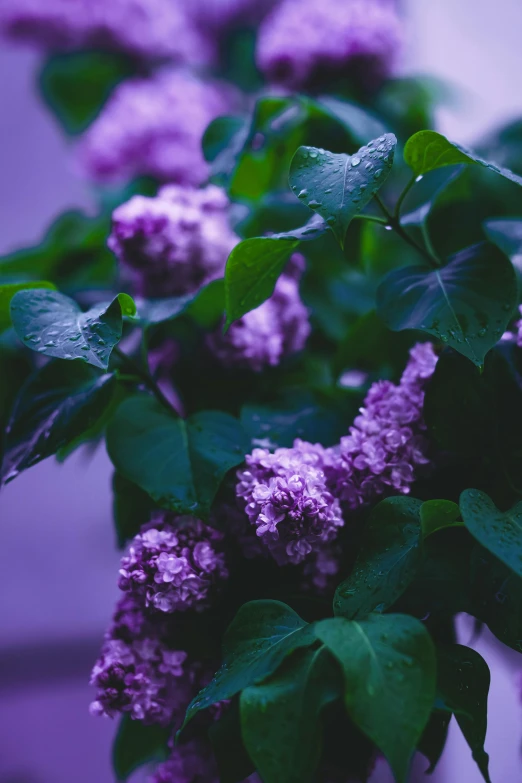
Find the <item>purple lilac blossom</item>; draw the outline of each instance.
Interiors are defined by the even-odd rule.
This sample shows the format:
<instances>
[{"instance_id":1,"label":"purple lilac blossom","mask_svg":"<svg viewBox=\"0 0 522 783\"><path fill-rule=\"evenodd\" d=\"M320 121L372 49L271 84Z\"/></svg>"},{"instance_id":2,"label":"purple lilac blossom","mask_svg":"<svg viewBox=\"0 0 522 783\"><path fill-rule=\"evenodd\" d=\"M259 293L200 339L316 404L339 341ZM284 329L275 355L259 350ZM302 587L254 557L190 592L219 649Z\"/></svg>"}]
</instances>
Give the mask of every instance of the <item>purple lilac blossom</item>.
<instances>
[{"instance_id":1,"label":"purple lilac blossom","mask_svg":"<svg viewBox=\"0 0 522 783\"><path fill-rule=\"evenodd\" d=\"M90 682L97 688L96 700L90 706L91 714L112 717L119 713L129 714L131 718L149 724L167 725L175 718L179 720L193 695L199 688L195 670L188 664L186 651L174 649L166 642L167 635L165 622L156 622L145 616L141 604L137 602L134 596L126 595L118 602L112 624L106 635L100 656L93 669Z\"/></svg>"},{"instance_id":2,"label":"purple lilac blossom","mask_svg":"<svg viewBox=\"0 0 522 783\"><path fill-rule=\"evenodd\" d=\"M330 488L335 496L341 499L345 508L354 509L373 501L383 495L396 493L408 494L415 478L417 469L429 463L427 442L423 417L424 389L427 381L433 374L438 359L430 342L414 345L410 353L410 359L398 385L385 381L378 381L372 385L348 435L342 438L339 446L329 450L331 462L327 470Z\"/></svg>"},{"instance_id":3,"label":"purple lilac blossom","mask_svg":"<svg viewBox=\"0 0 522 783\"><path fill-rule=\"evenodd\" d=\"M306 591L312 591L316 594L325 594L333 592L338 583L337 576L341 567L342 557L342 547L336 542L331 542L314 549L313 555L306 559L303 565L303 576L301 584L301 588Z\"/></svg>"},{"instance_id":4,"label":"purple lilac blossom","mask_svg":"<svg viewBox=\"0 0 522 783\"><path fill-rule=\"evenodd\" d=\"M189 185L199 185L208 177L208 167L201 150L201 140L206 127L215 117L231 112L235 97L230 88L215 82L205 82L181 69L164 69L149 78L135 78L124 82L116 88L99 116L82 137L78 150L80 166L94 180L103 182L128 180L140 176L153 176L161 181Z\"/></svg>"},{"instance_id":5,"label":"purple lilac blossom","mask_svg":"<svg viewBox=\"0 0 522 783\"><path fill-rule=\"evenodd\" d=\"M229 577L221 547L224 535L192 517L177 517L163 513L144 527L131 543L128 554L121 559L119 588L141 598L146 607L164 613L191 610L201 611L208 608L220 584Z\"/></svg>"},{"instance_id":6,"label":"purple lilac blossom","mask_svg":"<svg viewBox=\"0 0 522 783\"><path fill-rule=\"evenodd\" d=\"M135 293L139 296L158 298L192 293L211 280L222 276L228 256L233 248L240 240L229 226L228 217L229 201L224 191L212 184L202 189L180 185L169 185L162 188L156 197L135 196L114 211L112 231L107 244L130 275Z\"/></svg>"},{"instance_id":7,"label":"purple lilac blossom","mask_svg":"<svg viewBox=\"0 0 522 783\"><path fill-rule=\"evenodd\" d=\"M153 776L149 779L149 783L219 783L220 779L215 759L209 742L198 737L174 748L169 759L158 766ZM261 783L260 778L254 773L244 780L243 783Z\"/></svg>"},{"instance_id":8,"label":"purple lilac blossom","mask_svg":"<svg viewBox=\"0 0 522 783\"><path fill-rule=\"evenodd\" d=\"M294 88L306 88L314 85L327 77L344 75L349 67L360 64L360 75L363 82L373 82L389 73L402 43L403 27L398 14L395 0L345 0L341 4L336 0L284 0L265 20L260 29L257 48L257 61L261 70L270 81Z\"/></svg>"},{"instance_id":9,"label":"purple lilac blossom","mask_svg":"<svg viewBox=\"0 0 522 783\"><path fill-rule=\"evenodd\" d=\"M207 344L214 355L224 366L249 368L257 372L262 371L265 367L278 365L284 357L302 350L310 333L309 314L299 295L299 273L304 262L303 257L295 253L289 265L289 269L279 277L272 296L257 308L249 312L231 325L225 335L220 328L207 337Z\"/></svg>"},{"instance_id":10,"label":"purple lilac blossom","mask_svg":"<svg viewBox=\"0 0 522 783\"><path fill-rule=\"evenodd\" d=\"M172 0L2 0L0 11L0 30L10 38L29 42L47 50L58 51L81 49L90 49L120 51L148 60L168 59L176 62L196 64L208 62L212 56L212 48L207 40L188 17L187 10Z\"/></svg>"},{"instance_id":11,"label":"purple lilac blossom","mask_svg":"<svg viewBox=\"0 0 522 783\"><path fill-rule=\"evenodd\" d=\"M277 563L281 565L288 563L299 564L316 549L320 549L325 543L333 541L344 524L339 503L328 490L324 470L327 452L321 445L295 440L293 448L277 448L273 454L263 448L256 448L246 458L246 468L238 471L237 496L244 507L249 520Z\"/></svg>"},{"instance_id":12,"label":"purple lilac blossom","mask_svg":"<svg viewBox=\"0 0 522 783\"><path fill-rule=\"evenodd\" d=\"M520 319L515 322L514 327L516 331L515 332L514 336L518 347L522 347L522 319ZM522 317L522 304L519 307L519 313Z\"/></svg>"}]
</instances>

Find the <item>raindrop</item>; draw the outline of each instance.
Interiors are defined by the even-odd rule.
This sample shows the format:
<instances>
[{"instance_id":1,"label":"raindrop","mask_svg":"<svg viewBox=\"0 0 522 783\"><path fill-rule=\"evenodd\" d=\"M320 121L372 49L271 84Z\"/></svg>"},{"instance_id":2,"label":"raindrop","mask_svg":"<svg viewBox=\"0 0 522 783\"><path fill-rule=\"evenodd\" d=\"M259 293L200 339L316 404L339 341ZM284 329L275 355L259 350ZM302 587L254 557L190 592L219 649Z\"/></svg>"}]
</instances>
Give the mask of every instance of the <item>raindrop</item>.
<instances>
[{"instance_id":1,"label":"raindrop","mask_svg":"<svg viewBox=\"0 0 522 783\"><path fill-rule=\"evenodd\" d=\"M361 163L360 158L359 158L356 156L355 156L351 158L351 166L356 167Z\"/></svg>"},{"instance_id":2,"label":"raindrop","mask_svg":"<svg viewBox=\"0 0 522 783\"><path fill-rule=\"evenodd\" d=\"M302 189L298 194L298 198L303 199L308 195L308 191L306 189Z\"/></svg>"}]
</instances>

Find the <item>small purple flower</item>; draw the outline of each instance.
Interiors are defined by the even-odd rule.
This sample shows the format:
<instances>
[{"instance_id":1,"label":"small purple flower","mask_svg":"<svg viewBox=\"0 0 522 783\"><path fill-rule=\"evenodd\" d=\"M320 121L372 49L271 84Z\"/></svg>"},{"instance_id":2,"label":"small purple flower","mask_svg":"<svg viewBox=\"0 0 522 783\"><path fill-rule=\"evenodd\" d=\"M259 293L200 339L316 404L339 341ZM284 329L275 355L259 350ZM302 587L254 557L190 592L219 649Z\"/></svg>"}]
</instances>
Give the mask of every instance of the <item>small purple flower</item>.
<instances>
[{"instance_id":1,"label":"small purple flower","mask_svg":"<svg viewBox=\"0 0 522 783\"><path fill-rule=\"evenodd\" d=\"M373 82L389 72L401 46L403 35L403 26L399 18L395 0L345 0L341 4L335 0L283 0L266 19L260 28L257 50L257 61L260 68L270 81L299 89L313 86L333 77L347 76L347 68L359 64L359 77L362 82Z\"/></svg>"},{"instance_id":2,"label":"small purple flower","mask_svg":"<svg viewBox=\"0 0 522 783\"><path fill-rule=\"evenodd\" d=\"M522 318L521 320L516 321L514 327L515 325L516 332L515 337L517 346L522 348ZM519 305L519 312L522 317L522 305Z\"/></svg>"},{"instance_id":3,"label":"small purple flower","mask_svg":"<svg viewBox=\"0 0 522 783\"><path fill-rule=\"evenodd\" d=\"M228 216L229 201L223 190L213 185L200 189L179 185L169 185L162 188L155 198L135 196L114 211L112 231L107 244L130 275L136 295L157 298L180 295L193 292L212 279L222 276L228 256L240 239L229 227Z\"/></svg>"},{"instance_id":4,"label":"small purple flower","mask_svg":"<svg viewBox=\"0 0 522 783\"><path fill-rule=\"evenodd\" d=\"M153 776L149 779L149 783L219 783L220 780L216 763L210 744L207 739L197 738L176 746L172 751L169 759L158 766ZM256 773L245 779L244 783L262 783Z\"/></svg>"},{"instance_id":5,"label":"small purple flower","mask_svg":"<svg viewBox=\"0 0 522 783\"><path fill-rule=\"evenodd\" d=\"M199 520L189 517L174 517L166 514L149 523L133 540L127 555L122 558L119 585L120 589L142 598L146 607L165 613L190 610L201 611L209 607L221 583L228 578L224 555L221 550L223 534L206 526Z\"/></svg>"},{"instance_id":6,"label":"small purple flower","mask_svg":"<svg viewBox=\"0 0 522 783\"><path fill-rule=\"evenodd\" d=\"M91 682L97 689L96 699L91 705L91 714L112 717L119 713L127 713L134 719L150 724L168 725L173 719L180 720L186 707L199 686L195 669L187 662L187 652L171 648L167 642L167 630L164 622L155 622L146 617L140 604L133 596L124 596L118 603L111 628L107 632L100 656L92 671Z\"/></svg>"},{"instance_id":7,"label":"small purple flower","mask_svg":"<svg viewBox=\"0 0 522 783\"><path fill-rule=\"evenodd\" d=\"M335 496L340 498L347 508L354 509L373 501L385 494L401 493L407 495L416 476L417 468L429 464L428 447L423 419L424 390L426 382L433 374L437 360L431 343L422 343L415 346L410 352L410 359L398 385L385 381L378 381L372 385L348 435L342 438L339 446L329 450L331 464L327 470L329 485Z\"/></svg>"},{"instance_id":8,"label":"small purple flower","mask_svg":"<svg viewBox=\"0 0 522 783\"><path fill-rule=\"evenodd\" d=\"M98 181L124 181L140 176L151 176L163 181L188 185L200 185L208 176L208 166L202 155L201 142L204 131L213 119L232 110L234 98L230 88L214 82L205 82L183 70L165 69L148 78L137 78L126 81L116 88L99 116L82 137L78 151L81 166L90 177Z\"/></svg>"},{"instance_id":9,"label":"small purple flower","mask_svg":"<svg viewBox=\"0 0 522 783\"><path fill-rule=\"evenodd\" d=\"M30 42L46 50L57 51L80 49L89 49L122 51L143 59L152 60L168 59L176 62L197 64L208 62L214 53L210 44L189 18L188 9L171 0L3 0L0 10L0 30L10 38Z\"/></svg>"},{"instance_id":10,"label":"small purple flower","mask_svg":"<svg viewBox=\"0 0 522 783\"><path fill-rule=\"evenodd\" d=\"M291 258L290 271L281 275L277 282L272 296L257 308L233 323L225 335L220 328L207 337L207 344L218 360L226 366L245 367L257 372L262 371L265 367L278 365L284 357L303 349L310 332L309 314L299 295L299 273L294 270L300 268L304 260L298 253Z\"/></svg>"},{"instance_id":11,"label":"small purple flower","mask_svg":"<svg viewBox=\"0 0 522 783\"><path fill-rule=\"evenodd\" d=\"M266 449L258 448L246 457L246 469L238 471L237 495L241 500L251 524L276 561L281 565L286 563L299 564L323 544L334 540L343 524L339 503L327 489L324 470L327 453L319 444L310 444L296 439L293 448L279 448L272 454Z\"/></svg>"}]
</instances>

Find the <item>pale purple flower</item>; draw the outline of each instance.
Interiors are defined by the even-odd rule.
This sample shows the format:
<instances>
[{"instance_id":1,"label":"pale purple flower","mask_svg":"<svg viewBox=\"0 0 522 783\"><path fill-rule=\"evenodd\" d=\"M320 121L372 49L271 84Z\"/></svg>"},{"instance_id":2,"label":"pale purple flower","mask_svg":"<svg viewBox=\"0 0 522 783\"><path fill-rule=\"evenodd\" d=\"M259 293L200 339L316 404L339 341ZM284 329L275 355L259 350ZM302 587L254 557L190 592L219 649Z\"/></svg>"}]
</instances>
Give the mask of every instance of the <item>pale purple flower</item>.
<instances>
[{"instance_id":1,"label":"pale purple flower","mask_svg":"<svg viewBox=\"0 0 522 783\"><path fill-rule=\"evenodd\" d=\"M146 297L159 298L191 293L199 289L203 284L223 275L227 258L233 248L239 241L239 237L231 230L228 219L229 201L224 191L213 184L201 189L180 185L169 185L162 188L156 197L135 196L114 211L108 245L131 278L135 294Z\"/></svg>"},{"instance_id":2,"label":"pale purple flower","mask_svg":"<svg viewBox=\"0 0 522 783\"><path fill-rule=\"evenodd\" d=\"M326 594L329 592L333 592L338 583L338 576L342 560L342 548L337 541L324 544L319 548L315 549L313 554L303 563L303 578L301 584L301 588L306 591L312 591L316 594Z\"/></svg>"},{"instance_id":3,"label":"pale purple flower","mask_svg":"<svg viewBox=\"0 0 522 783\"><path fill-rule=\"evenodd\" d=\"M196 64L208 62L214 53L210 44L189 18L186 8L173 0L3 0L0 6L0 30L10 38L29 42L46 50L57 51L80 49L90 49L122 51L146 60L168 59L176 62Z\"/></svg>"},{"instance_id":4,"label":"pale purple flower","mask_svg":"<svg viewBox=\"0 0 522 783\"><path fill-rule=\"evenodd\" d=\"M257 61L260 68L270 81L294 88L314 87L328 81L332 77L341 77L358 65L362 82L372 81L390 72L402 43L403 26L399 17L395 0L320 0L283 0L265 20L260 29L257 48Z\"/></svg>"},{"instance_id":5,"label":"pale purple flower","mask_svg":"<svg viewBox=\"0 0 522 783\"><path fill-rule=\"evenodd\" d=\"M201 521L191 517L177 517L163 513L146 526L132 541L127 555L122 558L119 583L120 589L142 598L145 606L163 613L191 610L201 611L209 607L220 586L229 577L222 546L223 534L204 525Z\"/></svg>"},{"instance_id":6,"label":"pale purple flower","mask_svg":"<svg viewBox=\"0 0 522 783\"><path fill-rule=\"evenodd\" d=\"M234 99L231 89L219 83L203 81L183 70L165 68L149 78L135 78L122 83L116 88L99 116L83 136L78 149L80 165L90 177L98 181L124 181L140 176L151 176L163 181L197 186L208 178L208 166L203 157L201 143L204 131L213 119L232 110Z\"/></svg>"},{"instance_id":7,"label":"pale purple flower","mask_svg":"<svg viewBox=\"0 0 522 783\"><path fill-rule=\"evenodd\" d=\"M408 494L418 469L429 464L428 448L423 417L424 390L427 381L433 374L437 360L431 342L414 345L410 353L410 359L398 385L385 381L378 381L372 385L348 435L342 438L339 446L329 450L331 463L327 470L329 484L335 496L340 498L347 508L354 509L373 501L384 494Z\"/></svg>"},{"instance_id":8,"label":"pale purple flower","mask_svg":"<svg viewBox=\"0 0 522 783\"><path fill-rule=\"evenodd\" d=\"M302 350L310 333L309 312L300 298L298 275L294 270L299 268L304 260L298 253L291 258L289 271L279 277L272 296L257 308L249 312L231 325L225 335L221 328L207 336L207 344L212 352L221 363L229 367L246 367L258 372L269 366L276 366L281 362L282 358Z\"/></svg>"},{"instance_id":9,"label":"pale purple flower","mask_svg":"<svg viewBox=\"0 0 522 783\"><path fill-rule=\"evenodd\" d=\"M172 647L168 640L169 635L164 621L156 622L145 616L141 604L132 596L125 595L118 603L111 628L107 632L100 656L92 671L91 682L97 689L96 699L90 706L91 714L112 717L120 713L129 714L131 718L150 724L168 725L173 719L180 720L187 705L200 686L194 667L188 664L186 652Z\"/></svg>"},{"instance_id":10,"label":"pale purple flower","mask_svg":"<svg viewBox=\"0 0 522 783\"><path fill-rule=\"evenodd\" d=\"M516 333L515 337L517 346L522 348L522 319L516 321L515 324ZM522 317L522 305L519 305L519 312Z\"/></svg>"},{"instance_id":11,"label":"pale purple flower","mask_svg":"<svg viewBox=\"0 0 522 783\"><path fill-rule=\"evenodd\" d=\"M310 444L296 439L293 448L280 448L271 454L267 449L257 448L246 457L246 468L238 471L236 493L245 510L251 524L276 561L281 565L286 563L299 564L325 543L333 541L344 524L339 503L328 490L324 470L327 451L318 444Z\"/></svg>"}]
</instances>

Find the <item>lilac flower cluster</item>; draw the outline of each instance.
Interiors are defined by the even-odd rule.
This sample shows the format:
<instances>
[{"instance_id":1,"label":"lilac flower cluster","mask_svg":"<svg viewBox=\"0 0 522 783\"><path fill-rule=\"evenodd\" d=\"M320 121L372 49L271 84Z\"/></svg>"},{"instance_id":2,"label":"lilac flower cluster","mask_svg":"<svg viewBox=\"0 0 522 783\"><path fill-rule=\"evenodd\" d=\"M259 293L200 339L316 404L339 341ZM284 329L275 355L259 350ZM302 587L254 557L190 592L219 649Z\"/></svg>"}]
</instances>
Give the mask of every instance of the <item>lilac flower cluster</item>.
<instances>
[{"instance_id":1,"label":"lilac flower cluster","mask_svg":"<svg viewBox=\"0 0 522 783\"><path fill-rule=\"evenodd\" d=\"M256 448L246 459L246 469L238 471L237 496L241 499L250 522L256 529L256 533L263 541L276 561L281 565L286 563L299 564L318 546L335 539L340 528L344 525L339 502L328 490L324 471L326 452L323 447L296 440L293 448L278 448L273 454L264 448Z\"/></svg>"},{"instance_id":2,"label":"lilac flower cluster","mask_svg":"<svg viewBox=\"0 0 522 783\"><path fill-rule=\"evenodd\" d=\"M231 111L235 100L231 89L218 83L203 81L183 70L167 68L159 71L150 78L135 78L124 82L116 88L100 115L83 136L78 151L80 164L84 171L95 180L103 182L128 180L138 176L151 176L165 182L199 185L208 177L208 167L201 152L201 139L208 124L216 117Z\"/></svg>"},{"instance_id":3,"label":"lilac flower cluster","mask_svg":"<svg viewBox=\"0 0 522 783\"><path fill-rule=\"evenodd\" d=\"M430 342L414 346L410 353L410 359L398 385L383 380L373 384L353 425L338 446L326 449L319 445L296 440L293 448L277 448L273 454L266 448L256 448L246 458L246 467L237 473L236 495L256 533L279 564L307 562L304 571L305 584L310 582L318 589L324 589L339 568L340 553L333 544L344 524L341 510L354 510L386 494L408 493L415 478L417 469L428 464L428 447L422 415L425 383L434 372L437 358Z\"/></svg>"},{"instance_id":4,"label":"lilac flower cluster","mask_svg":"<svg viewBox=\"0 0 522 783\"><path fill-rule=\"evenodd\" d=\"M209 742L201 739L193 739L174 749L169 759L157 767L155 773L149 783L197 783L219 783L219 776L216 763ZM261 783L259 776L254 773L244 780L243 783Z\"/></svg>"},{"instance_id":5,"label":"lilac flower cluster","mask_svg":"<svg viewBox=\"0 0 522 783\"><path fill-rule=\"evenodd\" d=\"M132 595L122 597L117 605L112 625L106 635L100 656L92 671L91 682L97 689L96 699L91 705L91 714L112 717L119 713L127 713L134 719L150 724L168 725L175 716L180 718L194 691L195 672L188 665L186 652L175 649L168 645L165 622L155 622L146 615L140 602Z\"/></svg>"},{"instance_id":6,"label":"lilac flower cluster","mask_svg":"<svg viewBox=\"0 0 522 783\"><path fill-rule=\"evenodd\" d=\"M251 311L233 324L225 335L219 329L207 337L208 346L221 363L226 366L246 367L259 372L267 366L277 366L282 358L303 349L310 332L308 312L299 295L299 280L294 270L303 268L305 258L295 253L291 260L291 271L284 274L277 281L273 295L255 310Z\"/></svg>"},{"instance_id":7,"label":"lilac flower cluster","mask_svg":"<svg viewBox=\"0 0 522 783\"><path fill-rule=\"evenodd\" d=\"M175 62L188 63L207 63L213 55L210 43L189 17L187 8L171 0L57 0L3 0L0 10L0 30L11 38L30 42L48 50L58 51L80 49L112 50L125 52L147 60L168 59Z\"/></svg>"},{"instance_id":8,"label":"lilac flower cluster","mask_svg":"<svg viewBox=\"0 0 522 783\"><path fill-rule=\"evenodd\" d=\"M382 495L396 493L407 494L415 478L416 469L429 463L424 425L422 416L425 384L434 371L437 360L431 342L415 345L410 354L410 359L398 385L385 381L378 381L372 385L348 435L342 438L339 446L331 450L331 464L329 468L329 481L335 494L348 509L355 509L374 500Z\"/></svg>"},{"instance_id":9,"label":"lilac flower cluster","mask_svg":"<svg viewBox=\"0 0 522 783\"><path fill-rule=\"evenodd\" d=\"M199 520L189 517L177 517L174 524L168 517L154 520L134 538L127 554L121 561L119 588L141 598L146 607L167 613L190 610L201 611L208 608L219 584L228 578L224 555L220 548L224 537L221 533L206 526Z\"/></svg>"},{"instance_id":10,"label":"lilac flower cluster","mask_svg":"<svg viewBox=\"0 0 522 783\"><path fill-rule=\"evenodd\" d=\"M335 0L284 0L266 19L260 28L257 51L258 65L270 81L294 88L309 87L331 75L342 76L348 66L358 62L364 63L362 70L373 78L381 77L389 72L402 42L402 25L397 13L395 0L345 0L341 4Z\"/></svg>"},{"instance_id":11,"label":"lilac flower cluster","mask_svg":"<svg viewBox=\"0 0 522 783\"><path fill-rule=\"evenodd\" d=\"M162 187L155 198L136 196L116 209L113 214L112 231L108 241L109 248L115 253L120 262L130 273L136 294L148 297L162 297L180 295L196 291L203 284L222 275L229 254L239 239L229 226L228 217L229 202L223 190L212 185L202 189L172 185Z\"/></svg>"}]
</instances>

